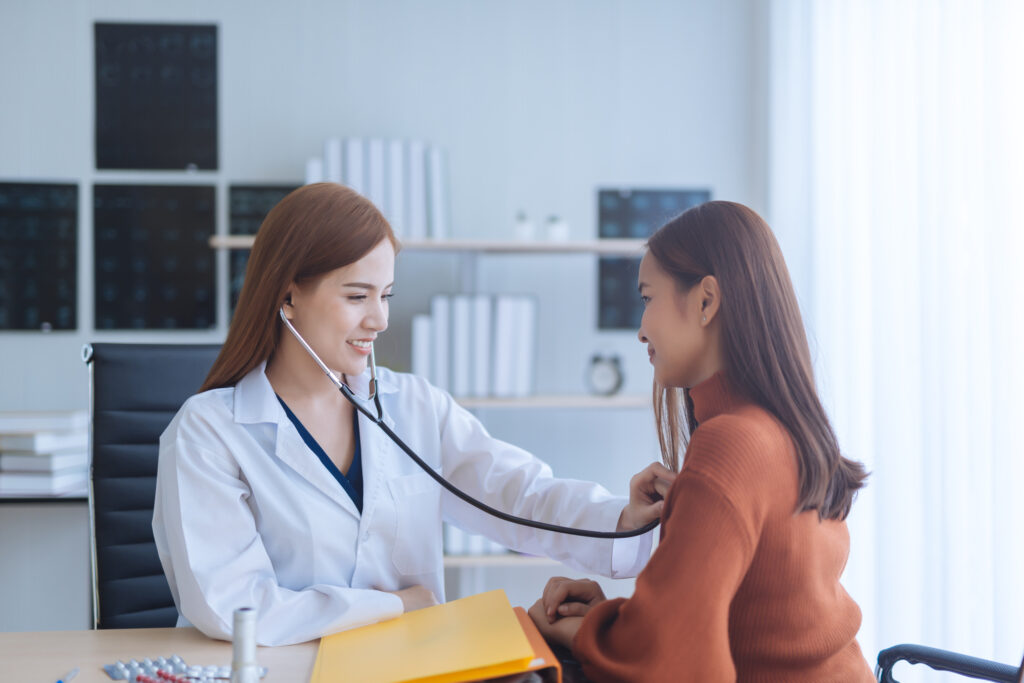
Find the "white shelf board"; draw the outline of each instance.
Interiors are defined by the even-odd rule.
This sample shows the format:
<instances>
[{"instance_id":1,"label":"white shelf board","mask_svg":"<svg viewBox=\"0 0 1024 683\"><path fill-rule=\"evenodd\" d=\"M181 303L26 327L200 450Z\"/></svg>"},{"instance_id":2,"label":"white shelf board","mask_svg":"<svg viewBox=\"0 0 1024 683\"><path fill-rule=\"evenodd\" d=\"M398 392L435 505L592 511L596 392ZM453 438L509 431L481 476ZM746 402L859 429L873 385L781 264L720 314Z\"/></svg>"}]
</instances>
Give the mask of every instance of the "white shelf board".
<instances>
[{"instance_id":1,"label":"white shelf board","mask_svg":"<svg viewBox=\"0 0 1024 683\"><path fill-rule=\"evenodd\" d=\"M458 240L411 240L402 242L402 251L421 251L444 252L546 254L586 254L590 253L606 255L641 256L645 240L640 239L602 239L589 241L546 242ZM254 239L253 235L213 235L209 241L211 247L219 249L251 249Z\"/></svg>"},{"instance_id":2,"label":"white shelf board","mask_svg":"<svg viewBox=\"0 0 1024 683\"><path fill-rule=\"evenodd\" d=\"M444 555L444 567L449 568L496 567L554 566L559 566L558 562L549 558L524 555L508 552L510 553L474 555Z\"/></svg>"},{"instance_id":3,"label":"white shelf board","mask_svg":"<svg viewBox=\"0 0 1024 683\"><path fill-rule=\"evenodd\" d=\"M599 396L584 394L573 394L569 395L543 395L509 398L476 398L466 397L456 398L457 403L468 409L485 408L646 408L652 406L651 397L646 395L623 395Z\"/></svg>"}]
</instances>

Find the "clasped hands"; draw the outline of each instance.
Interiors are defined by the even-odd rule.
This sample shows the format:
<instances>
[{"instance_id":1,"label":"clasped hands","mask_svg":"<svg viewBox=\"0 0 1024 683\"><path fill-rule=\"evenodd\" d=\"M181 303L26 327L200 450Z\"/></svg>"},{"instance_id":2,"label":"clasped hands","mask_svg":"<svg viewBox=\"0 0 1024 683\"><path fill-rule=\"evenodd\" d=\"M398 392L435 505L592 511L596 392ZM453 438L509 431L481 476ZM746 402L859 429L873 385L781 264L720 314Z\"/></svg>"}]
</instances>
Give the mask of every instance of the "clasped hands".
<instances>
[{"instance_id":1,"label":"clasped hands","mask_svg":"<svg viewBox=\"0 0 1024 683\"><path fill-rule=\"evenodd\" d=\"M595 606L607 599L598 583L588 579L575 580L564 577L553 577L548 581L541 598L529 609L529 614L545 639L569 649L585 615ZM630 499L620 515L616 530L621 531L639 528L660 517L666 496L676 474L659 463L653 463L632 478L630 485Z\"/></svg>"}]
</instances>

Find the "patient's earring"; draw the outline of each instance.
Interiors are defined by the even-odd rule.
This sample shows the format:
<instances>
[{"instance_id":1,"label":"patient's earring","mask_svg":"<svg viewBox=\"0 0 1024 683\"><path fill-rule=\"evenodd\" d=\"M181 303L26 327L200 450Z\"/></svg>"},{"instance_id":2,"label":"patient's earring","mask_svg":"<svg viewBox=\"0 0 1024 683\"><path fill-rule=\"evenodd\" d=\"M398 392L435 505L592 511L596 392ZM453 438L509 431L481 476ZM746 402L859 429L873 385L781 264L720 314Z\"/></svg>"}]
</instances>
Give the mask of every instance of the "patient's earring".
<instances>
[{"instance_id":1,"label":"patient's earring","mask_svg":"<svg viewBox=\"0 0 1024 683\"><path fill-rule=\"evenodd\" d=\"M702 318L702 322L706 323L707 322L707 318L705 314Z\"/></svg>"}]
</instances>

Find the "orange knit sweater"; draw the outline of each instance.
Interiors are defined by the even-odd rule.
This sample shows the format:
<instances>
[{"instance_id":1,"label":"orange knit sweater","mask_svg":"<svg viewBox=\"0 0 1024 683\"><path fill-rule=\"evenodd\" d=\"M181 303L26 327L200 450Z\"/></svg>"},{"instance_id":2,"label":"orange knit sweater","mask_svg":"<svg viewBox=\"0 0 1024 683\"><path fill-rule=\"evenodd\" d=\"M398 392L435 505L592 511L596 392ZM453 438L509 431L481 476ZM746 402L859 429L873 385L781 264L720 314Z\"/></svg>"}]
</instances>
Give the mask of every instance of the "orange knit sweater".
<instances>
[{"instance_id":1,"label":"orange knit sweater","mask_svg":"<svg viewBox=\"0 0 1024 683\"><path fill-rule=\"evenodd\" d=\"M799 490L795 449L787 432L767 411L740 399L720 373L691 390L697 422L682 469L666 499L659 546L638 578L633 597L602 602L586 615L572 645L586 675L595 681L766 681L790 683L840 681L868 682L876 680L855 639L861 620L861 611L839 582L849 551L849 534L845 522L819 520L816 510L794 515Z\"/></svg>"}]
</instances>

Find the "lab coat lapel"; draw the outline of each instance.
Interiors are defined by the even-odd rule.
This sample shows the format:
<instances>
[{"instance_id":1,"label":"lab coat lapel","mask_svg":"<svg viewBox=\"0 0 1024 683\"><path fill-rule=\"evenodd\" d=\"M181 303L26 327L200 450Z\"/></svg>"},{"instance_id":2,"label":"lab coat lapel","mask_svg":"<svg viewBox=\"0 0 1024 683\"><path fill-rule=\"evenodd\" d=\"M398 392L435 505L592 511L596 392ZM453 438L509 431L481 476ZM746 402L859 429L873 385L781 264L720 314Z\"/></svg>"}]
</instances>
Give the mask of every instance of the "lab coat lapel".
<instances>
[{"instance_id":1,"label":"lab coat lapel","mask_svg":"<svg viewBox=\"0 0 1024 683\"><path fill-rule=\"evenodd\" d=\"M360 524L360 542L369 541L369 531L377 505L382 496L388 495L386 491L387 480L390 475L393 457L388 452L397 449L375 423L360 411L358 415L363 473L363 512ZM386 395L394 392L396 387L380 379L377 390L381 392L382 403L385 407L383 422L393 428L394 422L386 409ZM351 386L358 396L367 396L369 387L368 375L352 378ZM375 409L372 401L362 403L373 413Z\"/></svg>"},{"instance_id":2,"label":"lab coat lapel","mask_svg":"<svg viewBox=\"0 0 1024 683\"><path fill-rule=\"evenodd\" d=\"M273 423L276 427L275 455L297 473L355 517L360 517L359 512L352 500L323 464L305 443L283 410L265 374L265 362L241 379L235 387L235 420L240 423Z\"/></svg>"},{"instance_id":3,"label":"lab coat lapel","mask_svg":"<svg viewBox=\"0 0 1024 683\"><path fill-rule=\"evenodd\" d=\"M281 415L283 420L278 422L276 454L281 460L328 497L358 519L361 515L355 504L337 481L315 454L310 450L294 426L284 413L282 408Z\"/></svg>"}]
</instances>

